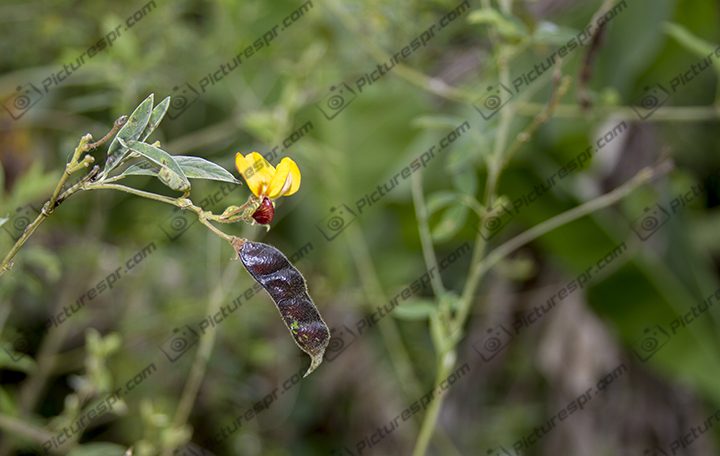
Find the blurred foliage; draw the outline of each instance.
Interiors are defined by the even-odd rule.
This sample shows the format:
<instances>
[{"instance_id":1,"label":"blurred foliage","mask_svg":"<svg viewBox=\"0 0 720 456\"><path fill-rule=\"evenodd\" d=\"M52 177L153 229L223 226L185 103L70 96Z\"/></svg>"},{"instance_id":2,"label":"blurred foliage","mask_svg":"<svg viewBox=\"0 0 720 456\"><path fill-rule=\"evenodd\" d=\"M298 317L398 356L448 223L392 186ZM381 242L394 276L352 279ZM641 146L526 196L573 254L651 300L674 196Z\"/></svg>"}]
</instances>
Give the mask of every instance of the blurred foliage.
<instances>
[{"instance_id":1,"label":"blurred foliage","mask_svg":"<svg viewBox=\"0 0 720 456\"><path fill-rule=\"evenodd\" d=\"M291 155L304 174L300 192L279 204L271 231L237 224L226 228L232 234L273 244L293 259L308 281L310 293L344 351L281 395L223 440L217 435L307 365L307 360L290 341L267 295L242 296L254 285L225 243L169 206L116 192L80 193L58 208L16 257L13 269L0 277L0 455L38 453L42 442L115 389L124 388L151 363L157 368L73 439L71 455L121 454L132 445L136 454L189 454L202 448L215 454L315 455L354 446L433 388L438 352L428 319L443 302L455 309L466 282L473 254L465 253L440 272L447 294L436 297L428 285L360 335L357 325L426 272L409 178L360 214L355 205L466 120L471 128L424 167L422 182L437 259L476 242L488 170L499 136L511 143L548 102L552 90L551 71L513 97L508 132L499 131L501 113L486 121L473 106L498 79L497 44L503 43L513 77L531 68L588 25L602 1L471 1L469 10L379 80L346 98L346 108L330 120L321 112L332 85L354 82L377 67L379 48L390 57L459 3L447 0L423 2L313 2L298 20L197 96L186 85L196 87L300 7L300 2L157 1L135 25L124 30L125 20L146 4L57 0L1 3L0 92L12 99L31 82L38 86L121 24L117 40L47 92L18 120L0 115L1 217L33 217L49 196L80 137L87 132L100 139L120 115L128 114L151 93L180 100L153 136L172 154L201 156L233 171L234 152L280 150L272 161ZM663 157L672 156L676 169L611 206L545 234L501 262L483 281L456 352L458 366L468 362L472 369L445 396L429 454L485 454L524 438L620 363L629 369L598 399L544 436L526 454L627 455L658 447L669 453L671 443L720 408L717 305L673 333L672 324L718 290L720 166L716 133L719 60L669 96L664 106L642 122L631 108L658 82L666 86L719 44L719 4L706 0L634 0L606 26L586 86L579 82L587 45L562 60L562 72L574 81L553 115L513 157L499 179L499 193L512 205L623 120L629 129L510 220L490 242L491 248L560 213L607 193ZM506 349L487 363L477 354L489 327L515 328L521 319L623 242L628 249L546 316L511 337ZM210 355L197 357L207 333L172 360L163 352L186 325L196 327L214 306L229 306L240 296L240 307L218 325ZM703 186L686 206L676 211L649 240L642 242L633 230L646 207L667 206L694 186ZM416 414L365 454L411 454L425 412ZM121 279L85 303L63 323L46 329L46 322L119 269ZM674 454L718 454L717 428ZM670 335L645 363L635 355L658 324ZM215 211L245 201L249 191L242 185L208 206ZM219 182L193 181L192 198L196 203L218 192ZM149 176L132 176L133 187L178 197ZM343 213L343 231L327 225L345 204L357 214ZM130 269L125 265L152 242L158 247ZM281 144L309 121L311 125L286 149ZM0 251L8 252L14 239L1 230ZM583 95L592 102L588 110L579 108ZM93 153L102 164L107 146ZM187 386L199 379L197 395Z\"/></svg>"}]
</instances>

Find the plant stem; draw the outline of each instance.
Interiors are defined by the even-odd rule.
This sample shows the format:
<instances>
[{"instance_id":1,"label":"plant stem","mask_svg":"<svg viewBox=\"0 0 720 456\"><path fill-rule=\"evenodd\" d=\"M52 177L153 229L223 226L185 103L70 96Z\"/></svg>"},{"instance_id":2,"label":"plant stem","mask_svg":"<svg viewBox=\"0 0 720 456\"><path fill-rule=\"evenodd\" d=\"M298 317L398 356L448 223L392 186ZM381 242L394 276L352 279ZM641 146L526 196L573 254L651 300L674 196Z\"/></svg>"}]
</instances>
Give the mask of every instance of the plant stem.
<instances>
[{"instance_id":1,"label":"plant stem","mask_svg":"<svg viewBox=\"0 0 720 456\"><path fill-rule=\"evenodd\" d=\"M436 255L433 248L431 235L428 223L428 213L424 198L422 186L422 172L413 173L411 180L412 187L411 187L419 234L425 262L428 270L439 271ZM431 284L435 295L439 297L446 291L441 278L439 274L431 274Z\"/></svg>"},{"instance_id":2,"label":"plant stem","mask_svg":"<svg viewBox=\"0 0 720 456\"><path fill-rule=\"evenodd\" d=\"M53 434L28 422L22 421L16 418L2 414L0 414L0 429L3 429L8 432L14 434L27 438L37 443L41 444L53 437Z\"/></svg>"},{"instance_id":3,"label":"plant stem","mask_svg":"<svg viewBox=\"0 0 720 456\"><path fill-rule=\"evenodd\" d=\"M81 190L96 190L105 189L121 191L145 198L180 207L179 203L177 198L173 198L148 192L130 187L120 184L97 182L93 183L89 183L83 186Z\"/></svg>"},{"instance_id":4,"label":"plant stem","mask_svg":"<svg viewBox=\"0 0 720 456\"><path fill-rule=\"evenodd\" d=\"M118 132L117 131L127 122L127 116L122 116L115 121L112 128L103 138L93 143L88 143L93 139L89 133L83 136L74 151L70 161L66 165L65 169L54 190L49 200L44 204L40 213L25 229L20 237L5 256L0 264L0 276L12 267L12 260L17 253L32 235L39 226L54 210L64 199L71 195L74 191L69 193L66 191L63 198L61 198L61 192L70 175L89 166L95 159L91 156L85 156L81 161L80 158L83 154L103 144Z\"/></svg>"},{"instance_id":5,"label":"plant stem","mask_svg":"<svg viewBox=\"0 0 720 456\"><path fill-rule=\"evenodd\" d=\"M175 206L182 209L188 209L196 213L201 223L211 230L212 232L231 244L235 237L225 233L210 223L207 217L212 217L212 214L193 204L192 201L186 198L174 198L156 194L137 189L120 184L98 182L94 183L89 183L83 186L82 190L108 189L121 191Z\"/></svg>"},{"instance_id":6,"label":"plant stem","mask_svg":"<svg viewBox=\"0 0 720 456\"><path fill-rule=\"evenodd\" d=\"M435 428L443 402L445 391L433 398L425 414L418 437L413 452L413 456L422 456L426 454L431 438L435 431ZM435 391L439 387L441 382L448 377L455 363L455 351L451 350L443 355L438 356L436 368L436 379L434 385Z\"/></svg>"},{"instance_id":7,"label":"plant stem","mask_svg":"<svg viewBox=\"0 0 720 456\"><path fill-rule=\"evenodd\" d=\"M35 219L35 220L28 225L19 239L15 243L10 250L5 256L0 264L0 276L12 267L12 260L17 253L38 227L48 216L42 211Z\"/></svg>"},{"instance_id":8,"label":"plant stem","mask_svg":"<svg viewBox=\"0 0 720 456\"><path fill-rule=\"evenodd\" d=\"M630 180L613 190L597 198L555 216L529 229L500 245L488 254L474 273L480 276L501 260L505 258L511 253L526 244L555 229L596 211L614 204L626 196L638 187L670 171L672 167L669 162L663 162L654 167L642 169ZM479 280L480 278L471 277L470 280Z\"/></svg>"},{"instance_id":9,"label":"plant stem","mask_svg":"<svg viewBox=\"0 0 720 456\"><path fill-rule=\"evenodd\" d=\"M499 112L500 117L495 139L494 150L488 161L488 174L484 197L484 205L487 211L492 207L496 187L503 161L502 155L513 116L514 104L510 103ZM425 455L433 435L444 399L444 394L433 398L423 420L420 432L416 440L413 456L421 456ZM507 87L510 79L508 63L503 46L497 46L497 60L500 82ZM451 331L451 337L447 344L448 356L455 353L454 349L460 338L460 331L462 327L456 317L448 325L446 332ZM454 365L454 358L446 358L439 352L435 383L439 384ZM483 257L486 247L485 240L479 233L475 242L471 264L477 265ZM490 29L490 37L494 44L499 41L498 35L495 29ZM482 2L483 9L490 9L490 3L486 0ZM476 287L477 283L471 285L469 279L465 287L466 292L469 286ZM470 306L470 302L461 301L460 306ZM467 297L463 293L463 298ZM436 347L437 351L441 347Z\"/></svg>"}]
</instances>

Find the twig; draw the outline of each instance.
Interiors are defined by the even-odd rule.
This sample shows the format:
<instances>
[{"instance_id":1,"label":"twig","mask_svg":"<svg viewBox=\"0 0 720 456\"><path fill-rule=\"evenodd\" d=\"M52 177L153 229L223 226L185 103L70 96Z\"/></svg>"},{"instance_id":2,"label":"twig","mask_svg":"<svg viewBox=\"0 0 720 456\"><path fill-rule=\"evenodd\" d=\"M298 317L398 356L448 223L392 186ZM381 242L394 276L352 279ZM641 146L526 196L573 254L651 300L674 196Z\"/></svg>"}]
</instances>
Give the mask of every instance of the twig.
<instances>
[{"instance_id":1,"label":"twig","mask_svg":"<svg viewBox=\"0 0 720 456\"><path fill-rule=\"evenodd\" d=\"M104 137L97 141L93 143L87 144L86 152L94 149L102 145L112 138L128 120L128 116L124 115L117 119L114 123L112 128Z\"/></svg>"},{"instance_id":2,"label":"twig","mask_svg":"<svg viewBox=\"0 0 720 456\"><path fill-rule=\"evenodd\" d=\"M534 117L533 121L520 133L516 137L514 141L503 155L500 166L502 169L522 146L528 143L539 127L545 123L552 117L560 99L564 96L568 89L570 84L570 78L566 76L562 76L560 70L562 65L559 62L553 77L553 87L550 99L544 109Z\"/></svg>"},{"instance_id":3,"label":"twig","mask_svg":"<svg viewBox=\"0 0 720 456\"><path fill-rule=\"evenodd\" d=\"M119 184L99 182L92 182L84 185L82 190L106 189L122 191L128 193L175 206L182 209L187 209L196 213L201 223L211 230L215 234L232 244L235 237L227 234L215 227L208 219L216 217L212 213L205 211L200 207L193 204L192 201L186 198L173 198L148 192Z\"/></svg>"},{"instance_id":4,"label":"twig","mask_svg":"<svg viewBox=\"0 0 720 456\"><path fill-rule=\"evenodd\" d=\"M94 157L87 155L81 159L81 156L89 151L94 149L103 144L116 134L119 129L127 122L127 116L120 116L114 123L110 131L102 138L96 142L90 143L93 137L89 134L82 137L72 156L71 160L67 164L65 170L50 199L43 208L43 212L51 213L56 206L56 202L65 183L71 174L85 167L87 167L94 161Z\"/></svg>"},{"instance_id":5,"label":"twig","mask_svg":"<svg viewBox=\"0 0 720 456\"><path fill-rule=\"evenodd\" d=\"M20 237L5 256L0 264L0 276L12 267L12 260L17 253L32 235L39 226L54 210L62 201L60 198L62 190L70 175L81 169L88 167L94 160L93 156L87 155L80 161L80 157L86 152L103 144L118 131L127 120L127 116L122 116L114 122L112 129L100 140L93 143L88 142L93 138L88 134L82 137L56 186L49 200L43 205L42 209L38 215L25 229ZM72 192L64 194L66 198L78 190L76 189Z\"/></svg>"},{"instance_id":6,"label":"twig","mask_svg":"<svg viewBox=\"0 0 720 456\"><path fill-rule=\"evenodd\" d=\"M549 219L531 228L494 249L485 258L473 271L468 280L473 281L479 281L485 273L495 264L520 247L555 229L596 211L614 204L640 186L668 172L673 168L671 162L665 161L653 167L640 170L635 176L624 184L608 193ZM464 295L456 320L458 324L465 322L471 306L467 303L472 303L472 295ZM460 331L460 327L455 327L456 331Z\"/></svg>"},{"instance_id":7,"label":"twig","mask_svg":"<svg viewBox=\"0 0 720 456\"><path fill-rule=\"evenodd\" d=\"M604 38L608 21L598 22L599 17L611 9L615 5L615 0L605 0L598 10L596 11L591 20L591 24L598 24L598 26L593 32L591 41L585 52L579 73L577 94L579 105L583 111L588 111L592 104L588 88L588 84L592 76L593 68Z\"/></svg>"}]
</instances>

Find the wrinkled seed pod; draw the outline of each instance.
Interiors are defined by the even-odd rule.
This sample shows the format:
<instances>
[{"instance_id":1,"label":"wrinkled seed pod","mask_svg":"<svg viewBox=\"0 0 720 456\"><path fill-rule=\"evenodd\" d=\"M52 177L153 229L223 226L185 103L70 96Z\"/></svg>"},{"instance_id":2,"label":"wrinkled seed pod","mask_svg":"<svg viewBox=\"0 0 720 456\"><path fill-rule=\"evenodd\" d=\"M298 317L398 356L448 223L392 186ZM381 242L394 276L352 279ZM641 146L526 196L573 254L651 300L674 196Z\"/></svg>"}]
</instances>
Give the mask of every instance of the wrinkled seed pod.
<instances>
[{"instance_id":1,"label":"wrinkled seed pod","mask_svg":"<svg viewBox=\"0 0 720 456\"><path fill-rule=\"evenodd\" d=\"M330 340L330 332L309 295L307 291L306 283L302 275L290 262L282 252L270 245L258 242L244 240L235 244L239 258L245 267L255 280L263 286L273 300L299 348L308 354L311 358L311 364L305 376L309 374L321 364L325 350Z\"/></svg>"}]
</instances>

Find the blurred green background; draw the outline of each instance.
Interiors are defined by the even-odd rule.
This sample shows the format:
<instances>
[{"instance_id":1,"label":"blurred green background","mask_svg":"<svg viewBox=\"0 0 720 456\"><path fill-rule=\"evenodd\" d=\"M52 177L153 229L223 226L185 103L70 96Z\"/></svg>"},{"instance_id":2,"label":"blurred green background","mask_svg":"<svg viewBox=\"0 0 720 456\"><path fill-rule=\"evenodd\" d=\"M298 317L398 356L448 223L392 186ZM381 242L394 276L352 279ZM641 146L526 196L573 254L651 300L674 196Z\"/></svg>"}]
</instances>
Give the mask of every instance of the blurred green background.
<instances>
[{"instance_id":1,"label":"blurred green background","mask_svg":"<svg viewBox=\"0 0 720 456\"><path fill-rule=\"evenodd\" d=\"M0 278L0 454L42 454L43 445L57 454L88 455L137 454L226 455L412 454L428 409L395 419L432 390L447 349L432 332L441 305L455 313L476 251L487 236L490 250L539 223L621 186L641 169L671 157L675 169L611 205L532 240L493 267L470 297L470 314L457 338L444 334L456 358L452 370L468 365L444 392L426 454L557 455L717 454L720 360L717 306L720 204L718 137L718 3L709 0L535 1L337 1L287 2L189 1L116 2L0 0L0 92L5 100L0 114L1 216L9 218L0 234L3 255L48 198L83 133L101 138L119 115L128 114L149 94L174 97L168 114L154 136L169 153L206 157L234 172L233 154L260 151L275 163L290 155L303 171L300 192L279 201L271 231L242 224L221 227L228 233L272 244L293 258L333 335L324 365L298 382L307 365L265 292L252 292L253 282L227 245L190 217L160 203L112 191L82 192L60 205L18 254L13 268ZM515 92L511 81L540 63L614 6L617 12L592 42L583 42L531 84ZM489 165L519 137L523 140L498 179L498 192L514 214L489 225L483 214ZM191 197L217 212L247 199L247 187L195 180ZM439 297L429 284L417 208L425 208L444 291ZM512 202L534 191L587 148L595 148L592 158L557 180L515 214ZM546 107L553 91L553 71L569 78L552 114L527 139L520 135ZM125 388L120 401L57 444L54 440L118 388ZM468 127L420 170L411 167L414 181L401 171L464 122ZM356 81L395 54L402 62L360 90ZM199 323L221 305L235 309L213 330L199 334ZM179 196L151 177L132 177L127 184L150 192ZM410 44L450 12L453 18L421 46ZM393 189L359 210L358 201L394 179ZM486 91L503 81L503 67L510 78L509 92L498 89L499 110ZM47 329L47 320L72 305L78 312ZM118 268L122 272L111 288L97 286ZM595 141L617 128L599 150ZM107 146L92 153L102 164ZM413 202L412 185L422 186Z\"/></svg>"}]
</instances>

